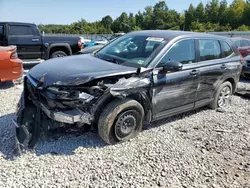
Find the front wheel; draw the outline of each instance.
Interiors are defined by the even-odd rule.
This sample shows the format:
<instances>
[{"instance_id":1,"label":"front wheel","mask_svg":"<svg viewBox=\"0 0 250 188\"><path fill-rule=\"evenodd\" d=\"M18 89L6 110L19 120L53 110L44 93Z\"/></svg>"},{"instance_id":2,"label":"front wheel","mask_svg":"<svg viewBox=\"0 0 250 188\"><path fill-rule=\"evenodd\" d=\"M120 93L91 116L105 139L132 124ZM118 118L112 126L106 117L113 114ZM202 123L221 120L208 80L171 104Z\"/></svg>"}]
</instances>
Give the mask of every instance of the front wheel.
<instances>
[{"instance_id":1,"label":"front wheel","mask_svg":"<svg viewBox=\"0 0 250 188\"><path fill-rule=\"evenodd\" d=\"M231 98L232 94L232 84L229 82L227 81L225 82L217 89L214 100L213 101L210 105L209 103L209 107L213 109L219 108L223 108L227 107L230 103Z\"/></svg>"},{"instance_id":2,"label":"front wheel","mask_svg":"<svg viewBox=\"0 0 250 188\"><path fill-rule=\"evenodd\" d=\"M98 124L98 132L100 136L106 143L111 144L115 144L121 142L123 142L133 138L137 136L142 129L142 125L144 117L144 110L140 103L136 101L131 99L119 100L117 99L109 104L104 110L101 114Z\"/></svg>"}]
</instances>

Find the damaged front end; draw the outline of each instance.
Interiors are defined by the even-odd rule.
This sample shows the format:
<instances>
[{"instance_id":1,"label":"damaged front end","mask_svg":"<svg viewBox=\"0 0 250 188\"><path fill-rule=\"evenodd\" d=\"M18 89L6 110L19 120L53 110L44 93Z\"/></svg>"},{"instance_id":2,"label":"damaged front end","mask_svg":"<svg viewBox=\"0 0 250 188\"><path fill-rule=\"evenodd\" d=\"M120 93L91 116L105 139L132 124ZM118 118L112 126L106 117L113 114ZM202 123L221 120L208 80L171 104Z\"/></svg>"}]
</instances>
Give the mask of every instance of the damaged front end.
<instances>
[{"instance_id":1,"label":"damaged front end","mask_svg":"<svg viewBox=\"0 0 250 188\"><path fill-rule=\"evenodd\" d=\"M97 121L98 115L102 109L109 102L111 98L122 97L126 97L137 93L140 98L139 100L144 101L145 106L149 106L150 102L148 98L149 86L152 84L149 76L143 76L139 77L137 73L136 76L131 75L121 76L107 77L100 79L89 79L81 80L81 83L77 78L75 86L71 80L71 84L61 83L58 82L50 86L44 87L41 81L36 80L28 74L24 79L24 89L18 105L15 123L17 127L16 130L16 135L19 145L23 146L21 148L32 147L37 143L41 131L46 132L55 129L61 128L80 129L93 126Z\"/></svg>"}]
</instances>

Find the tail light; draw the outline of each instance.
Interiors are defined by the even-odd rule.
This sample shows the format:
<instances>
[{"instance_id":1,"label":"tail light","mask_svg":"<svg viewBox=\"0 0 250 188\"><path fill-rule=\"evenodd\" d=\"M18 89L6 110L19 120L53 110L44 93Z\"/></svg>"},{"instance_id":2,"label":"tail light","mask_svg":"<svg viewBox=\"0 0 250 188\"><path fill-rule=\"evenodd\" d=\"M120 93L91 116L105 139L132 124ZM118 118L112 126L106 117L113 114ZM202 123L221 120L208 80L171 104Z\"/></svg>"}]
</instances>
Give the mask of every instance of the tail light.
<instances>
[{"instance_id":1,"label":"tail light","mask_svg":"<svg viewBox=\"0 0 250 188\"><path fill-rule=\"evenodd\" d=\"M17 59L18 57L18 55L15 49L11 54L10 57L10 59Z\"/></svg>"},{"instance_id":2,"label":"tail light","mask_svg":"<svg viewBox=\"0 0 250 188\"><path fill-rule=\"evenodd\" d=\"M78 42L78 46L81 50L83 46L82 43L82 42L79 38Z\"/></svg>"}]
</instances>

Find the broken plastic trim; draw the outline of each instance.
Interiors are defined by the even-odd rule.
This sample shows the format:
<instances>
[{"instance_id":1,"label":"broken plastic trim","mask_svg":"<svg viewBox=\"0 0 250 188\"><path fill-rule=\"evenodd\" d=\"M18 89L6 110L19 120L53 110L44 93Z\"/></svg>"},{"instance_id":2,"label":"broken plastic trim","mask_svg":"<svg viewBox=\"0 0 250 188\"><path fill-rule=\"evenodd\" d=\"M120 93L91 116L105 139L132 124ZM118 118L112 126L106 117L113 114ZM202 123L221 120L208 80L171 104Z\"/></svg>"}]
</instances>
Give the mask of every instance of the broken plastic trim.
<instances>
[{"instance_id":1,"label":"broken plastic trim","mask_svg":"<svg viewBox=\"0 0 250 188\"><path fill-rule=\"evenodd\" d=\"M60 122L64 123L73 124L78 122L83 123L87 123L85 124L91 125L92 117L93 116L89 113L84 112L79 109L74 109L70 110L62 111L57 112L51 111L45 107L41 102L40 105L40 106L42 110L50 119Z\"/></svg>"}]
</instances>

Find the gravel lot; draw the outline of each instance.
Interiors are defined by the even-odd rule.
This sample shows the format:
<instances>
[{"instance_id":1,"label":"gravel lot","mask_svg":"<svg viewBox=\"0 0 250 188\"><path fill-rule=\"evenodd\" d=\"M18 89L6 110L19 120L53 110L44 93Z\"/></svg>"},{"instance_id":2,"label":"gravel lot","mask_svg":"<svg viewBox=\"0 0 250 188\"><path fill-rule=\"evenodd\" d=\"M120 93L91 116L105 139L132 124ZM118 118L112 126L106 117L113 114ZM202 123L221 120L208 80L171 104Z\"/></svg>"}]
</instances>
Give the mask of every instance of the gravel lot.
<instances>
[{"instance_id":1,"label":"gravel lot","mask_svg":"<svg viewBox=\"0 0 250 188\"><path fill-rule=\"evenodd\" d=\"M145 126L145 130L136 138L128 142L113 146L106 146L97 135L92 133L86 133L80 136L71 134L62 135L56 139L52 137L41 139L35 149L24 154L18 158L13 158L12 154L14 143L14 126L12 122L13 114L22 89L22 85L1 84L0 89L0 175L0 187L205 187L250 187L250 100L233 95L231 107L223 113L205 108L166 119ZM239 85L250 89L250 83L245 81Z\"/></svg>"}]
</instances>

